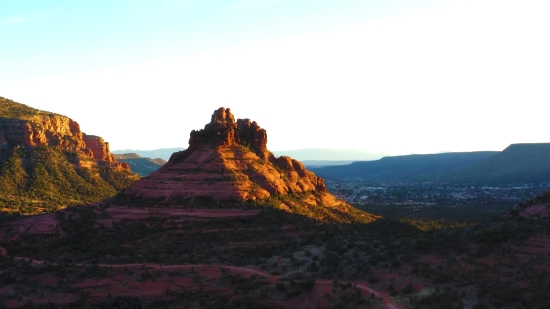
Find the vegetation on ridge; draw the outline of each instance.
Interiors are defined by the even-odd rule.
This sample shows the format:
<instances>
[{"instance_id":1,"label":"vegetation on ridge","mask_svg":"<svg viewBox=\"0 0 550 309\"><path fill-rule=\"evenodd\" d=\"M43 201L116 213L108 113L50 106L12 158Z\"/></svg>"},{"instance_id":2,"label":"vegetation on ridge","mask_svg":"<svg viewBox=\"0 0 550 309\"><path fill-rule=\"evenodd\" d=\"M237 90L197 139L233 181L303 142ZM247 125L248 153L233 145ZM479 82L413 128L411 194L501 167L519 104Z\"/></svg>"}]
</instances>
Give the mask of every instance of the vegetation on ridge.
<instances>
[{"instance_id":1,"label":"vegetation on ridge","mask_svg":"<svg viewBox=\"0 0 550 309\"><path fill-rule=\"evenodd\" d=\"M31 116L43 114L46 115L53 115L54 113L39 110L28 106L0 96L0 118L18 118L20 119L26 116Z\"/></svg>"},{"instance_id":2,"label":"vegetation on ridge","mask_svg":"<svg viewBox=\"0 0 550 309\"><path fill-rule=\"evenodd\" d=\"M312 198L320 201L325 193L315 191L310 192L290 192L285 195L275 195L263 200L253 201L249 201L244 205L265 206L286 211L314 219L318 221L327 222L352 223L371 223L379 217L358 209L344 202L336 203L331 206L310 206L305 201Z\"/></svg>"},{"instance_id":3,"label":"vegetation on ridge","mask_svg":"<svg viewBox=\"0 0 550 309\"><path fill-rule=\"evenodd\" d=\"M86 203L97 202L112 196L138 179L138 176L128 171L119 171L95 165L94 160L73 152L64 151L51 147L39 147L28 149L17 147L0 149L0 211L14 213L33 214L58 210L68 206Z\"/></svg>"}]
</instances>

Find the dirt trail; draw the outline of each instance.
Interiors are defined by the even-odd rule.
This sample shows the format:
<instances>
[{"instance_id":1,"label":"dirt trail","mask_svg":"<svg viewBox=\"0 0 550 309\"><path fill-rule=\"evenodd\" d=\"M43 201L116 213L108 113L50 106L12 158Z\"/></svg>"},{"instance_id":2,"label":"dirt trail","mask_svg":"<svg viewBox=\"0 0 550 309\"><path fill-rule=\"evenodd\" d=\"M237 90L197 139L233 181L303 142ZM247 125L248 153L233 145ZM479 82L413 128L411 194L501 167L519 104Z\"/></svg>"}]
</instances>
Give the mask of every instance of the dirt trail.
<instances>
[{"instance_id":1,"label":"dirt trail","mask_svg":"<svg viewBox=\"0 0 550 309\"><path fill-rule=\"evenodd\" d=\"M275 282L281 277L279 276L272 275L264 271L258 269L224 265L191 264L173 265L165 265L150 263L130 263L126 264L94 264L100 267L106 267L119 269L122 268L134 268L141 267L158 269L163 270L168 270L177 269L181 270L188 269L213 268L223 268L223 269L236 271L242 274L255 275L260 275L269 278L271 282ZM358 289L368 293L374 293L375 296L383 299L384 305L386 309L400 309L400 307L392 304L388 296L387 295L383 295L377 291L363 284L353 282L341 281L340 283L345 284L349 283L354 284ZM333 281L321 279L315 279L316 285L332 285ZM37 265L45 264L43 260L32 260L31 263ZM0 246L0 251L1 255L7 255L6 249ZM30 258L22 257L14 257L15 260L31 260ZM87 266L93 264L78 263L74 266Z\"/></svg>"},{"instance_id":2,"label":"dirt trail","mask_svg":"<svg viewBox=\"0 0 550 309\"><path fill-rule=\"evenodd\" d=\"M118 264L114 265L106 264L98 264L98 266L103 267L123 268L126 267L141 267L158 268L163 270L172 269L185 269L207 267L220 267L227 270L234 270L243 272L252 275L256 274L270 278L270 281L276 281L281 277L272 275L264 271L252 268L246 268L234 266L220 265L219 266L202 264L182 265L163 265L146 263L144 264ZM376 297L382 298L386 309L399 309L401 308L393 304L392 304L388 296L383 295L369 287L362 284L356 284L356 287L360 290L370 293L374 293ZM315 279L316 284L327 285L332 285L334 281L319 279ZM341 284L347 284L347 281L342 281ZM352 284L355 282L348 282Z\"/></svg>"},{"instance_id":3,"label":"dirt trail","mask_svg":"<svg viewBox=\"0 0 550 309\"><path fill-rule=\"evenodd\" d=\"M392 304L388 296L382 295L377 291L373 289L362 284L357 284L356 282L356 285L357 289L370 293L374 293L375 296L383 299L384 304L386 309L399 309L401 308L397 306L393 304ZM332 285L333 283L334 282L327 280L317 279L315 284ZM340 283L345 284L349 283L353 284L354 282L341 281Z\"/></svg>"}]
</instances>

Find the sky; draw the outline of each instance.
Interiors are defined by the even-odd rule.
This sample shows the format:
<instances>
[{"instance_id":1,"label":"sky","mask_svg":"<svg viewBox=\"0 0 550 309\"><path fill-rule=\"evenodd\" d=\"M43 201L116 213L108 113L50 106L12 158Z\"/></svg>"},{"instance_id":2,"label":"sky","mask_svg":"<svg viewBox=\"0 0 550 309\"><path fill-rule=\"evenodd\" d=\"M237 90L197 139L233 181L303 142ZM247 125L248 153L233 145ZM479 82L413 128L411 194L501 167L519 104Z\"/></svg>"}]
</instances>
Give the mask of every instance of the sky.
<instances>
[{"instance_id":1,"label":"sky","mask_svg":"<svg viewBox=\"0 0 550 309\"><path fill-rule=\"evenodd\" d=\"M500 150L513 143L550 142L548 123L550 108L550 0L332 0L230 0L224 1L148 0L96 0L0 1L0 96L40 109L66 115L78 122L85 133L102 136L113 149L149 149L187 146L190 131L203 128L218 107L230 108L236 118L251 118L268 131L268 149L274 151L309 148L353 149L391 154L429 153L453 151Z\"/></svg>"}]
</instances>

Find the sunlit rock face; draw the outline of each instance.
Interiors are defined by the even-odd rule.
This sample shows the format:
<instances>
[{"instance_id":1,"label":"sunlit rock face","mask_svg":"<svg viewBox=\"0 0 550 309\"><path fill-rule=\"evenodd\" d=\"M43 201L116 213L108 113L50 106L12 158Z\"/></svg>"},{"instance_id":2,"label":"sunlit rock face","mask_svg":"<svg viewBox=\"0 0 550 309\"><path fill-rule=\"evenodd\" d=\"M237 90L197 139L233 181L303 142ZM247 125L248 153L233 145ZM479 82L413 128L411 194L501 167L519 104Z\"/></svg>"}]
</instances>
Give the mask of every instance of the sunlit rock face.
<instances>
[{"instance_id":1,"label":"sunlit rock face","mask_svg":"<svg viewBox=\"0 0 550 309\"><path fill-rule=\"evenodd\" d=\"M0 98L0 102L3 115L0 115L0 147L3 148L15 146L33 147L48 146L57 148L66 151L76 152L84 155L89 158L96 159L99 165L111 167L120 170L129 170L129 166L125 163L117 162L110 153L109 144L100 137L91 135L87 135L81 131L80 126L77 122L65 116L41 111L29 107L25 105L8 100L4 98ZM17 109L17 113L13 111Z\"/></svg>"},{"instance_id":2,"label":"sunlit rock face","mask_svg":"<svg viewBox=\"0 0 550 309\"><path fill-rule=\"evenodd\" d=\"M186 150L174 153L166 164L158 171L128 188L124 194L139 196L146 198L184 198L205 197L221 201L241 201L262 199L275 195L287 194L291 192L326 192L324 180L306 169L302 163L285 156L277 158L267 150L267 132L254 121L247 119L235 119L230 110L222 107L214 112L209 123L203 129L190 132L189 146Z\"/></svg>"},{"instance_id":3,"label":"sunlit rock face","mask_svg":"<svg viewBox=\"0 0 550 309\"><path fill-rule=\"evenodd\" d=\"M79 204L93 203L112 197L140 178L138 174L132 173L128 164L123 162L117 162L111 154L108 143L98 136L88 135L82 132L77 122L65 116L36 109L0 96L0 212L32 214L55 211Z\"/></svg>"}]
</instances>

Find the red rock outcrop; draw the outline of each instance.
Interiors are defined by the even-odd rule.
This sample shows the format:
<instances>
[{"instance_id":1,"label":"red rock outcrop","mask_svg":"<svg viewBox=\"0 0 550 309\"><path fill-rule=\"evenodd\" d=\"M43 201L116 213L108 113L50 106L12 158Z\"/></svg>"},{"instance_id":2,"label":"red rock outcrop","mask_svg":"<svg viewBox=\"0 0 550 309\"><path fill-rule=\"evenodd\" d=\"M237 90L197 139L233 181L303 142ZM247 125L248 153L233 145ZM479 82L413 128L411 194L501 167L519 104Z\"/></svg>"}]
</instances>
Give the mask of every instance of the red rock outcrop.
<instances>
[{"instance_id":1,"label":"red rock outcrop","mask_svg":"<svg viewBox=\"0 0 550 309\"><path fill-rule=\"evenodd\" d=\"M341 207L340 212L354 208L344 202L337 199L325 190L324 180L306 169L302 163L285 156L277 158L267 150L267 133L258 124L247 119L235 119L230 110L222 107L214 112L210 122L201 130L191 132L188 149L173 154L167 163L155 172L133 184L124 191L124 196L138 198L171 200L191 200L205 198L220 201L239 201L260 200L272 197L280 197L299 192L300 204L306 207ZM289 205L281 201L279 208L288 210L301 205Z\"/></svg>"},{"instance_id":2,"label":"red rock outcrop","mask_svg":"<svg viewBox=\"0 0 550 309\"><path fill-rule=\"evenodd\" d=\"M234 117L229 110L222 107L214 112L211 119L211 122L207 124L203 130L198 131L192 130L189 142L189 149L193 150L206 145L214 146L221 145L228 146L237 144L247 146L261 158L267 160L270 154L266 147L267 141L267 134L265 130L260 128L256 122L251 122L250 119L239 119L235 121Z\"/></svg>"},{"instance_id":3,"label":"red rock outcrop","mask_svg":"<svg viewBox=\"0 0 550 309\"><path fill-rule=\"evenodd\" d=\"M41 115L37 116L29 117L27 119L5 118L0 118L0 147L12 144L22 144L28 146L51 146L66 149L75 149L86 148L86 145L82 138L83 135L78 124L73 120L63 116L55 115Z\"/></svg>"},{"instance_id":4,"label":"red rock outcrop","mask_svg":"<svg viewBox=\"0 0 550 309\"><path fill-rule=\"evenodd\" d=\"M110 162L114 162L115 160L113 156L110 152L110 148L108 143L106 143L102 137L92 135L88 135L84 134L83 138L88 148L92 153L92 154L95 159L102 160Z\"/></svg>"}]
</instances>

